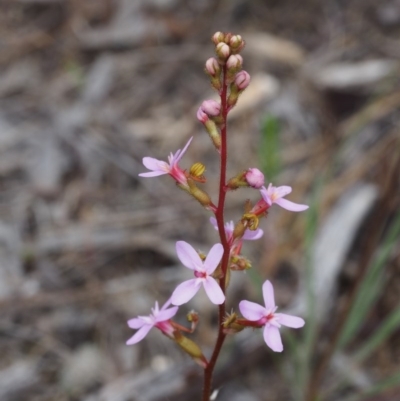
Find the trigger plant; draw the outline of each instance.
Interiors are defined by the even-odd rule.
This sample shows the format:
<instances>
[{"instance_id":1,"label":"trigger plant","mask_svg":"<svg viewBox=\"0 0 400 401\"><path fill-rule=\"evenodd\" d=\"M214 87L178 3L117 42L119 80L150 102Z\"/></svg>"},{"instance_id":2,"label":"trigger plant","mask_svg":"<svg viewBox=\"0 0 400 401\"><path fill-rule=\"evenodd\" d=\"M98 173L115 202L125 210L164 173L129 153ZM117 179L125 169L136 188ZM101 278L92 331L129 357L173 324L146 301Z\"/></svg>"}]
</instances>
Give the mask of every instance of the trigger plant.
<instances>
[{"instance_id":1,"label":"trigger plant","mask_svg":"<svg viewBox=\"0 0 400 401\"><path fill-rule=\"evenodd\" d=\"M199 252L185 241L177 241L176 246L177 255L183 266L191 270L193 277L178 284L166 303L160 308L157 302L149 315L136 317L128 321L128 326L137 332L127 341L128 345L136 344L144 338L150 330L158 330L177 345L202 367L204 375L202 394L198 396L199 401L209 401L213 391L212 380L215 367L223 345L227 335L234 334L246 328L262 328L263 336L267 346L273 351L280 352L284 349L280 334L280 327L301 328L305 323L302 318L276 312L273 285L268 279L262 286L264 306L247 300L242 300L237 306L238 311L228 314L225 306L230 273L251 268L251 261L241 253L243 241L260 239L263 235L263 230L259 228L260 220L267 215L268 209L275 204L289 211L298 212L306 210L308 206L292 202L285 197L293 190L288 186L265 185L264 175L258 168L251 166L230 178L227 177L228 143L228 115L235 106L251 81L250 74L243 69L244 61L240 53L245 44L241 36L228 33L217 32L211 37L215 47L215 56L208 59L205 64L205 71L209 78L212 86L219 96L219 100L204 100L197 111L197 119L204 127L215 149L215 157L219 159L220 170L218 187L215 194L210 194L200 187L207 180L204 176L205 166L199 162L187 169L180 167L184 162L184 154L194 138L190 138L182 150L178 150L168 156L168 162L149 157L143 157L143 164L149 171L138 174L144 178L168 175L174 180L177 186L199 202L208 214L208 218L218 233L219 237L206 255ZM200 346L187 336L195 329L200 315L196 312L189 313L188 320L191 324L190 328L183 327L172 320L179 312L178 308L192 299L200 291L205 291L210 301L218 310L218 325L215 344L210 355L205 355ZM248 200L244 206L244 213L235 221L225 221L224 213L227 194L239 188L244 188L259 192L259 199L253 206Z\"/></svg>"}]
</instances>

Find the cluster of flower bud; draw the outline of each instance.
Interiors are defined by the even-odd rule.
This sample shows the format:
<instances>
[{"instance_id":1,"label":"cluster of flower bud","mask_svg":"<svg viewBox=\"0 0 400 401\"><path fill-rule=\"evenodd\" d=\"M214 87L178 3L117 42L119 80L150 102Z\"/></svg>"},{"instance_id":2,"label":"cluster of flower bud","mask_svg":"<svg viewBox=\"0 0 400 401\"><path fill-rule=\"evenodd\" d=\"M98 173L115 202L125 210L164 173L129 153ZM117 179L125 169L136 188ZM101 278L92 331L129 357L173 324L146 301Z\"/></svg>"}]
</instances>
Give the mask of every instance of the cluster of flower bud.
<instances>
[{"instance_id":1,"label":"cluster of flower bud","mask_svg":"<svg viewBox=\"0 0 400 401\"><path fill-rule=\"evenodd\" d=\"M238 95L249 85L250 77L246 71L242 70L243 62L243 58L239 53L244 48L245 43L241 36L228 33L217 32L213 35L212 40L215 45L216 58L212 57L207 60L205 66L205 72L209 75L213 88L220 92L222 89L224 83L229 85L230 92L229 97L230 97L229 106L233 107L236 103ZM225 74L220 74L224 70Z\"/></svg>"}]
</instances>

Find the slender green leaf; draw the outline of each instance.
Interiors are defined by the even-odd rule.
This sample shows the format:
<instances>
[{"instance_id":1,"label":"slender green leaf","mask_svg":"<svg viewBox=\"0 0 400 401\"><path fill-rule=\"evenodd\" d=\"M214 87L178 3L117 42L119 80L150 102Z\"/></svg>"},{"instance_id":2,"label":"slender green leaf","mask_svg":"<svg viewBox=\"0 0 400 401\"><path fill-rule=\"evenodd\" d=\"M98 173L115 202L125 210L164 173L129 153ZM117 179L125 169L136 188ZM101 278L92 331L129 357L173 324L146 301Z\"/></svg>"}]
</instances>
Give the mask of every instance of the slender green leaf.
<instances>
[{"instance_id":1,"label":"slender green leaf","mask_svg":"<svg viewBox=\"0 0 400 401\"><path fill-rule=\"evenodd\" d=\"M378 298L384 282L383 271L393 248L397 241L400 234L400 213L398 213L387 234L383 242L382 248L378 251L377 256L368 270L357 294L356 299L351 309L344 327L338 342L338 348L346 346L354 337L362 325L367 315L373 304Z\"/></svg>"},{"instance_id":2,"label":"slender green leaf","mask_svg":"<svg viewBox=\"0 0 400 401\"><path fill-rule=\"evenodd\" d=\"M264 120L262 124L262 130L261 141L259 151L259 158L262 170L264 174L270 182L273 182L276 177L279 173L281 169L280 150L280 143L279 138L280 132L280 128L278 119L272 115L268 115Z\"/></svg>"},{"instance_id":3,"label":"slender green leaf","mask_svg":"<svg viewBox=\"0 0 400 401\"><path fill-rule=\"evenodd\" d=\"M366 400L370 397L379 394L381 394L386 391L395 389L400 387L400 372L396 372L396 373L381 381L366 391L360 394L354 395L347 397L341 398L341 401L361 401Z\"/></svg>"}]
</instances>

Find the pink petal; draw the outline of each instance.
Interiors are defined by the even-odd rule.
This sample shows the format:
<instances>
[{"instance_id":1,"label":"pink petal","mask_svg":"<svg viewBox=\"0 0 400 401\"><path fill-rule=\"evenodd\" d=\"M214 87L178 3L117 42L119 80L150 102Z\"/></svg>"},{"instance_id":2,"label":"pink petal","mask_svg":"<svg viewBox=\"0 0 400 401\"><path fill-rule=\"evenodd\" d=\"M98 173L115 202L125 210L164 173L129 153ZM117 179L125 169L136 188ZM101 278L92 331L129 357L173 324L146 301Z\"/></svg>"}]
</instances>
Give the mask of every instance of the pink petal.
<instances>
[{"instance_id":1,"label":"pink petal","mask_svg":"<svg viewBox=\"0 0 400 401\"><path fill-rule=\"evenodd\" d=\"M176 250L178 257L184 266L190 269L194 270L201 269L203 265L203 263L199 255L191 245L184 241L178 241L176 244Z\"/></svg>"},{"instance_id":2,"label":"pink petal","mask_svg":"<svg viewBox=\"0 0 400 401\"><path fill-rule=\"evenodd\" d=\"M138 330L126 343L128 345L136 344L137 343L143 339L146 336L153 326L154 325L145 325Z\"/></svg>"},{"instance_id":3,"label":"pink petal","mask_svg":"<svg viewBox=\"0 0 400 401\"><path fill-rule=\"evenodd\" d=\"M206 280L203 281L203 285L206 292L209 298L212 303L218 305L222 304L225 300L225 296L223 292L218 284L215 279L211 277L207 277Z\"/></svg>"},{"instance_id":4,"label":"pink petal","mask_svg":"<svg viewBox=\"0 0 400 401\"><path fill-rule=\"evenodd\" d=\"M274 290L272 284L268 279L263 285L262 289L263 293L264 303L265 301L265 307L269 313L275 309Z\"/></svg>"},{"instance_id":5,"label":"pink petal","mask_svg":"<svg viewBox=\"0 0 400 401\"><path fill-rule=\"evenodd\" d=\"M178 163L186 151L191 142L193 138L194 137L191 137L185 146L182 151L178 151L175 155L174 159L175 163Z\"/></svg>"},{"instance_id":6,"label":"pink petal","mask_svg":"<svg viewBox=\"0 0 400 401\"><path fill-rule=\"evenodd\" d=\"M302 318L290 315L278 313L276 314L275 314L278 323L285 326L293 328L300 328L304 326L305 322Z\"/></svg>"},{"instance_id":7,"label":"pink petal","mask_svg":"<svg viewBox=\"0 0 400 401\"><path fill-rule=\"evenodd\" d=\"M261 188L260 193L262 197L267 204L271 206L272 205L272 201L271 197L269 193L269 188L268 190L264 187Z\"/></svg>"},{"instance_id":8,"label":"pink petal","mask_svg":"<svg viewBox=\"0 0 400 401\"><path fill-rule=\"evenodd\" d=\"M154 171L150 172L147 172L138 174L139 176L144 177L153 177L162 175L167 174L166 172L162 171Z\"/></svg>"},{"instance_id":9,"label":"pink petal","mask_svg":"<svg viewBox=\"0 0 400 401\"><path fill-rule=\"evenodd\" d=\"M292 188L289 186L279 186L281 187L276 187L274 192L276 197L277 198L281 198L291 193L292 192Z\"/></svg>"},{"instance_id":10,"label":"pink petal","mask_svg":"<svg viewBox=\"0 0 400 401\"><path fill-rule=\"evenodd\" d=\"M168 173L169 169L169 165L164 161L161 161L157 159L150 157L144 157L142 161L143 161L143 165L150 170L155 171L164 171L164 173Z\"/></svg>"},{"instance_id":11,"label":"pink petal","mask_svg":"<svg viewBox=\"0 0 400 401\"><path fill-rule=\"evenodd\" d=\"M179 306L189 301L197 293L200 288L201 281L197 279L192 279L184 282L178 285L171 296L171 300L172 304Z\"/></svg>"},{"instance_id":12,"label":"pink petal","mask_svg":"<svg viewBox=\"0 0 400 401\"><path fill-rule=\"evenodd\" d=\"M218 226L217 221L214 217L211 217L210 220L210 222L216 230L218 230Z\"/></svg>"},{"instance_id":13,"label":"pink petal","mask_svg":"<svg viewBox=\"0 0 400 401\"><path fill-rule=\"evenodd\" d=\"M142 327L145 323L143 319L139 318L132 318L134 319L130 319L127 323L130 328L134 329L138 329Z\"/></svg>"},{"instance_id":14,"label":"pink petal","mask_svg":"<svg viewBox=\"0 0 400 401\"><path fill-rule=\"evenodd\" d=\"M263 235L263 231L262 229L258 229L254 231L247 229L244 234L242 238L244 240L256 240L262 237Z\"/></svg>"},{"instance_id":15,"label":"pink petal","mask_svg":"<svg viewBox=\"0 0 400 401\"><path fill-rule=\"evenodd\" d=\"M204 262L204 267L205 271L209 274L211 274L214 272L221 260L224 252L223 246L221 244L217 243L212 247L207 256Z\"/></svg>"},{"instance_id":16,"label":"pink petal","mask_svg":"<svg viewBox=\"0 0 400 401\"><path fill-rule=\"evenodd\" d=\"M277 327L270 325L267 324L264 329L263 335L266 343L273 351L278 352L282 352L283 350L283 346L280 335L279 330Z\"/></svg>"},{"instance_id":17,"label":"pink petal","mask_svg":"<svg viewBox=\"0 0 400 401\"><path fill-rule=\"evenodd\" d=\"M251 321L256 321L260 319L266 315L266 309L262 306L258 304L245 300L244 300L239 303L239 308L241 312L242 315L247 319Z\"/></svg>"},{"instance_id":18,"label":"pink petal","mask_svg":"<svg viewBox=\"0 0 400 401\"><path fill-rule=\"evenodd\" d=\"M166 321L172 318L177 312L179 308L176 306L168 309L162 310L157 314L156 318L156 322L161 322Z\"/></svg>"},{"instance_id":19,"label":"pink petal","mask_svg":"<svg viewBox=\"0 0 400 401\"><path fill-rule=\"evenodd\" d=\"M280 199L276 199L274 203L278 204L280 206L285 209L290 211L297 212L303 211L309 208L309 206L295 203L285 199L281 198Z\"/></svg>"}]
</instances>

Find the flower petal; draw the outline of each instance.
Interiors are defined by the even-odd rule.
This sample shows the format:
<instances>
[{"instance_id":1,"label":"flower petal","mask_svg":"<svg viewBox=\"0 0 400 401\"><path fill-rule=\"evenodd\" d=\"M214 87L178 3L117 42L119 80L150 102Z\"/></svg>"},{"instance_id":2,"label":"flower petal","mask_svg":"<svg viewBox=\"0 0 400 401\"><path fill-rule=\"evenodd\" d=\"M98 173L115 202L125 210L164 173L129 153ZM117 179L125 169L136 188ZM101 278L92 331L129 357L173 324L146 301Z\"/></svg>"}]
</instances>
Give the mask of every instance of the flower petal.
<instances>
[{"instance_id":1,"label":"flower petal","mask_svg":"<svg viewBox=\"0 0 400 401\"><path fill-rule=\"evenodd\" d=\"M172 318L177 312L179 308L177 307L179 306L174 306L176 307L171 307L171 308L159 311L159 312L156 317L156 322L161 322L166 321Z\"/></svg>"},{"instance_id":2,"label":"flower petal","mask_svg":"<svg viewBox=\"0 0 400 401\"><path fill-rule=\"evenodd\" d=\"M126 343L128 345L132 345L137 343L143 339L146 336L153 326L154 325L145 325L139 329Z\"/></svg>"},{"instance_id":3,"label":"flower petal","mask_svg":"<svg viewBox=\"0 0 400 401\"><path fill-rule=\"evenodd\" d=\"M218 226L216 218L212 217L210 217L210 222L213 226L215 229L216 230L218 230Z\"/></svg>"},{"instance_id":4,"label":"flower petal","mask_svg":"<svg viewBox=\"0 0 400 401\"><path fill-rule=\"evenodd\" d=\"M184 241L178 241L176 244L176 250L178 257L184 266L190 269L194 270L201 269L203 265L203 263L199 255L191 245Z\"/></svg>"},{"instance_id":5,"label":"flower petal","mask_svg":"<svg viewBox=\"0 0 400 401\"><path fill-rule=\"evenodd\" d=\"M175 154L174 161L176 163L178 163L186 151L188 147L193 139L193 137L191 137L185 146L182 150L183 151L179 151Z\"/></svg>"},{"instance_id":6,"label":"flower petal","mask_svg":"<svg viewBox=\"0 0 400 401\"><path fill-rule=\"evenodd\" d=\"M274 290L272 284L268 279L267 281L265 281L262 288L264 301L265 303L265 307L269 313L270 313L275 309Z\"/></svg>"},{"instance_id":7,"label":"flower petal","mask_svg":"<svg viewBox=\"0 0 400 401\"><path fill-rule=\"evenodd\" d=\"M262 306L253 302L248 301L246 300L242 300L239 304L239 308L242 315L247 319L251 321L256 321L260 319L266 315L266 309Z\"/></svg>"},{"instance_id":8,"label":"flower petal","mask_svg":"<svg viewBox=\"0 0 400 401\"><path fill-rule=\"evenodd\" d=\"M276 199L274 203L278 204L280 206L285 209L290 211L297 212L303 211L309 208L309 206L295 203L290 201L286 199L280 198L281 199Z\"/></svg>"},{"instance_id":9,"label":"flower petal","mask_svg":"<svg viewBox=\"0 0 400 401\"><path fill-rule=\"evenodd\" d=\"M290 315L278 313L275 314L275 315L277 319L277 322L282 325L293 328L299 328L304 326L305 322L302 318Z\"/></svg>"},{"instance_id":10,"label":"flower petal","mask_svg":"<svg viewBox=\"0 0 400 401\"><path fill-rule=\"evenodd\" d=\"M184 282L178 285L171 296L171 300L172 304L179 306L189 301L197 293L200 288L201 281L197 279L192 279Z\"/></svg>"},{"instance_id":11,"label":"flower petal","mask_svg":"<svg viewBox=\"0 0 400 401\"><path fill-rule=\"evenodd\" d=\"M262 229L257 229L254 231L247 229L246 230L242 238L244 240L256 240L262 237L264 232L263 231Z\"/></svg>"},{"instance_id":12,"label":"flower petal","mask_svg":"<svg viewBox=\"0 0 400 401\"><path fill-rule=\"evenodd\" d=\"M264 329L263 335L266 343L273 351L278 352L282 352L283 350L283 345L281 339L280 333L278 328L274 326L270 325L267 324Z\"/></svg>"},{"instance_id":13,"label":"flower petal","mask_svg":"<svg viewBox=\"0 0 400 401\"><path fill-rule=\"evenodd\" d=\"M151 172L147 172L138 174L139 176L144 177L153 177L167 174L166 172L162 171L153 171Z\"/></svg>"},{"instance_id":14,"label":"flower petal","mask_svg":"<svg viewBox=\"0 0 400 401\"><path fill-rule=\"evenodd\" d=\"M208 274L212 274L215 270L220 262L222 258L224 251L222 244L218 243L214 245L213 246L209 252L204 262L204 269Z\"/></svg>"},{"instance_id":15,"label":"flower petal","mask_svg":"<svg viewBox=\"0 0 400 401\"><path fill-rule=\"evenodd\" d=\"M291 193L292 191L292 187L288 186L279 186L281 187L276 187L274 193L276 198L281 198Z\"/></svg>"},{"instance_id":16,"label":"flower petal","mask_svg":"<svg viewBox=\"0 0 400 401\"><path fill-rule=\"evenodd\" d=\"M129 319L127 323L130 328L134 329L138 329L142 327L142 326L146 324L144 320L139 317L137 318Z\"/></svg>"},{"instance_id":17,"label":"flower petal","mask_svg":"<svg viewBox=\"0 0 400 401\"><path fill-rule=\"evenodd\" d=\"M222 290L214 278L210 277L208 277L203 281L203 285L206 292L209 298L212 303L218 305L222 304L225 300L225 296Z\"/></svg>"},{"instance_id":18,"label":"flower petal","mask_svg":"<svg viewBox=\"0 0 400 401\"><path fill-rule=\"evenodd\" d=\"M168 173L169 169L169 164L164 161L159 160L151 157L144 157L142 160L144 166L150 170L155 171L163 171L164 173Z\"/></svg>"},{"instance_id":19,"label":"flower petal","mask_svg":"<svg viewBox=\"0 0 400 401\"><path fill-rule=\"evenodd\" d=\"M270 186L268 189L268 190L264 187L262 187L260 191L260 193L262 197L267 204L271 206L273 202L271 198L270 190Z\"/></svg>"}]
</instances>

